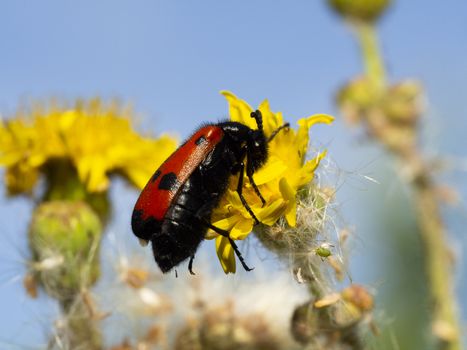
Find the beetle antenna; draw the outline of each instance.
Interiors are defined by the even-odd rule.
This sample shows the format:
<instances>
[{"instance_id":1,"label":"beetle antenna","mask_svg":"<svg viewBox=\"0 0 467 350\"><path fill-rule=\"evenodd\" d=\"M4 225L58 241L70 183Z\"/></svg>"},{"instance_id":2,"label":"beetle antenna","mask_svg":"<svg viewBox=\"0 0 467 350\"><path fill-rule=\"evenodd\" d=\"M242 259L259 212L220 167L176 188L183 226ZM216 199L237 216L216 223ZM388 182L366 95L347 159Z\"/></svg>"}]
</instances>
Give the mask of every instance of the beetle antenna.
<instances>
[{"instance_id":1,"label":"beetle antenna","mask_svg":"<svg viewBox=\"0 0 467 350\"><path fill-rule=\"evenodd\" d=\"M275 130L273 132L269 137L267 140L267 143L271 142L274 137L283 129L287 128L291 125L289 123L285 123L285 124L279 127Z\"/></svg>"},{"instance_id":2,"label":"beetle antenna","mask_svg":"<svg viewBox=\"0 0 467 350\"><path fill-rule=\"evenodd\" d=\"M260 111L261 110L255 110L257 111L251 112L251 117L255 119L258 127L258 130L262 131L263 129L262 115Z\"/></svg>"}]
</instances>

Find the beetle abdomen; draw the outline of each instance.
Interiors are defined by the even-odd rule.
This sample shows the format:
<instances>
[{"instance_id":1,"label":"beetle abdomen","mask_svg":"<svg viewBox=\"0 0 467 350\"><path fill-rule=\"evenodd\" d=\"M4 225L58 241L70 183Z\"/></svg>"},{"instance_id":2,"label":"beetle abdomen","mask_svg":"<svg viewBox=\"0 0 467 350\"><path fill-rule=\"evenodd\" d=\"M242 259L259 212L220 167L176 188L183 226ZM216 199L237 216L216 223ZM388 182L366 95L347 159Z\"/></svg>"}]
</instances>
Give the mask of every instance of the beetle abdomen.
<instances>
[{"instance_id":1,"label":"beetle abdomen","mask_svg":"<svg viewBox=\"0 0 467 350\"><path fill-rule=\"evenodd\" d=\"M208 228L207 226L210 222L212 211L219 201L220 194L214 194L208 191L193 191L193 187L204 188L200 185L208 181L208 178L198 167L182 187L173 202L162 222L160 230L153 235L151 239L154 256L157 263L163 272L167 272L183 261L193 256L204 238Z\"/></svg>"}]
</instances>

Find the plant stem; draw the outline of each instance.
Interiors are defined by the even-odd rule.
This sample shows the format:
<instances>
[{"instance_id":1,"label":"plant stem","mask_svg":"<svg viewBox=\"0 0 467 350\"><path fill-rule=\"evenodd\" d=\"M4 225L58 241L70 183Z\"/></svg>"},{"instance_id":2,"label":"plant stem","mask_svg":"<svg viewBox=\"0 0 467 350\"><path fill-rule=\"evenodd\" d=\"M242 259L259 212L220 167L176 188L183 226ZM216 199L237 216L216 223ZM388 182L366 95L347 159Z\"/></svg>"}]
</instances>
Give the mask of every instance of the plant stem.
<instances>
[{"instance_id":1,"label":"plant stem","mask_svg":"<svg viewBox=\"0 0 467 350\"><path fill-rule=\"evenodd\" d=\"M446 243L446 231L442 219L435 189L435 185L428 175L428 172L424 172L421 176L415 178L412 184L414 190L415 204L419 223L422 242L424 246L425 256L425 263L430 285L430 294L433 305L432 326L432 331L439 341L438 349L446 350L461 350L460 328L458 322L457 305L454 291L451 271L453 270L452 256Z\"/></svg>"},{"instance_id":2,"label":"plant stem","mask_svg":"<svg viewBox=\"0 0 467 350\"><path fill-rule=\"evenodd\" d=\"M429 294L433 304L432 313L432 330L435 337L439 340L438 349L447 350L461 350L460 327L457 312L457 307L452 278L452 261L446 241L446 234L440 211L439 204L436 197L436 183L432 180L427 162L417 148L415 141L408 149L400 148L389 148L395 154L410 171L412 178L410 184L413 188L415 205L420 232L425 255L425 265L430 290ZM369 23L355 23L355 29L361 48L367 76L378 90L384 91L387 86L383 62L379 49L377 36L374 25ZM380 140L384 145L384 135L379 135Z\"/></svg>"},{"instance_id":3,"label":"plant stem","mask_svg":"<svg viewBox=\"0 0 467 350\"><path fill-rule=\"evenodd\" d=\"M98 323L98 321L94 320L88 308L83 301L81 295L76 296L74 301L71 305L63 304L61 305L64 313L66 316L66 322L68 342L71 349L79 348L93 350L100 350L103 348L102 343L102 337Z\"/></svg>"},{"instance_id":4,"label":"plant stem","mask_svg":"<svg viewBox=\"0 0 467 350\"><path fill-rule=\"evenodd\" d=\"M386 81L384 65L380 51L377 34L374 26L370 23L359 22L353 24L361 49L364 60L366 75L379 90L383 90L386 84Z\"/></svg>"}]
</instances>

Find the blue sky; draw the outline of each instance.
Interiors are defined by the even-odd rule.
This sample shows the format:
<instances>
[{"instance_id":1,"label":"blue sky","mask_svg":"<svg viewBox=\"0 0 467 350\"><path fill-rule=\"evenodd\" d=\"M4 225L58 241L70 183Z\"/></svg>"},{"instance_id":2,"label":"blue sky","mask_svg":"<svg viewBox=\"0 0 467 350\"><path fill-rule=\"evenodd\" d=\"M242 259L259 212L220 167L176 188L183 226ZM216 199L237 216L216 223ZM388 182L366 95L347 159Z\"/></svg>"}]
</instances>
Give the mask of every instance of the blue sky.
<instances>
[{"instance_id":1,"label":"blue sky","mask_svg":"<svg viewBox=\"0 0 467 350\"><path fill-rule=\"evenodd\" d=\"M140 115L140 129L155 133L169 131L184 137L203 121L224 118L227 114L226 104L219 92L226 88L255 105L268 97L273 110L281 111L290 122L317 112L337 114L332 98L339 86L362 70L356 44L344 24L329 12L323 1L248 1L224 2L209 0L193 2L169 1L33 1L17 0L0 4L0 114L7 116L15 111L20 102L33 98L118 97L125 101L131 101ZM464 102L467 89L467 3L460 0L447 2L413 0L396 2L380 25L384 55L391 80L412 77L421 80L429 96L424 127L428 151L462 158L466 156L465 139L467 106ZM25 199L5 200L0 196L0 224L2 231L0 278L0 307L3 311L0 317L0 341L14 339L14 335L32 339L40 338L47 328L34 327L35 307L26 297L19 282L9 282L23 271L20 260L27 256L25 233L31 207ZM320 127L313 131L314 139L325 145L339 168L378 176L378 164L382 159L381 151L355 141L356 137L339 120L333 128ZM374 184L359 182L358 186L343 187L339 195L345 220L365 232L365 211L359 209ZM465 249L467 244L461 230L465 225L465 209L447 213L456 245ZM355 254L354 274L369 283L373 283L378 274L366 265L360 249ZM446 177L466 197L465 172L455 171ZM459 280L460 292L466 293L465 260L460 259ZM129 194L126 198L131 202L137 194ZM121 206L123 210L131 210L131 204ZM123 227L126 219L119 219Z\"/></svg>"}]
</instances>

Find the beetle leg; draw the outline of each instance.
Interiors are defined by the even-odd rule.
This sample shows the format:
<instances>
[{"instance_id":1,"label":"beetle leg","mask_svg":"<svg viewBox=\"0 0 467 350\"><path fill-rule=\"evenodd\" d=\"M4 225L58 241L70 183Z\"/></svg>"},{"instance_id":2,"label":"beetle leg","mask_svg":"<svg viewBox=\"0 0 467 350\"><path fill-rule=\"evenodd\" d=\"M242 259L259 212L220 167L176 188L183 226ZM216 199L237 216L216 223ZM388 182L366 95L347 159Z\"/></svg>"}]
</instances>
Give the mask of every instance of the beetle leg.
<instances>
[{"instance_id":1,"label":"beetle leg","mask_svg":"<svg viewBox=\"0 0 467 350\"><path fill-rule=\"evenodd\" d=\"M193 268L194 255L193 254L190 258L188 266L188 269L191 275L195 275L195 273L194 273L192 268Z\"/></svg>"},{"instance_id":2,"label":"beetle leg","mask_svg":"<svg viewBox=\"0 0 467 350\"><path fill-rule=\"evenodd\" d=\"M205 222L206 226L222 236L226 237L234 250L235 253L239 259L243 267L246 271L250 271L254 269L249 267L248 266L244 260L244 259L236 244L232 238L230 236L229 232L221 229L207 222Z\"/></svg>"},{"instance_id":3,"label":"beetle leg","mask_svg":"<svg viewBox=\"0 0 467 350\"><path fill-rule=\"evenodd\" d=\"M248 160L250 159L247 159L247 176L255 192L260 199L262 203L262 207L264 207L266 203L266 202L255 182L253 178L253 174L254 172L250 165L252 163Z\"/></svg>"},{"instance_id":4,"label":"beetle leg","mask_svg":"<svg viewBox=\"0 0 467 350\"><path fill-rule=\"evenodd\" d=\"M207 227L211 229L215 232L229 239L229 242L233 248L235 253L239 259L243 267L246 271L250 271L253 269L248 267L244 260L242 255L234 241L230 236L229 232L221 229L211 224L208 219L206 219L205 215L205 211L209 208L211 204L207 203L199 209L195 215L200 221L203 224ZM190 273L194 274L192 271L192 265L194 258L194 254L190 259L189 266L188 266Z\"/></svg>"},{"instance_id":5,"label":"beetle leg","mask_svg":"<svg viewBox=\"0 0 467 350\"><path fill-rule=\"evenodd\" d=\"M266 203L265 199L264 198L259 190L259 189L254 181L252 176L249 176L249 180L252 185L253 189L254 187L255 192L258 196L260 199L262 203L262 207L264 207Z\"/></svg>"},{"instance_id":6,"label":"beetle leg","mask_svg":"<svg viewBox=\"0 0 467 350\"><path fill-rule=\"evenodd\" d=\"M254 220L255 221L255 225L259 224L260 222L255 215L243 196L242 192L243 186L244 165L243 161L239 166L240 170L239 171L239 178L237 188L237 192L243 205Z\"/></svg>"}]
</instances>

